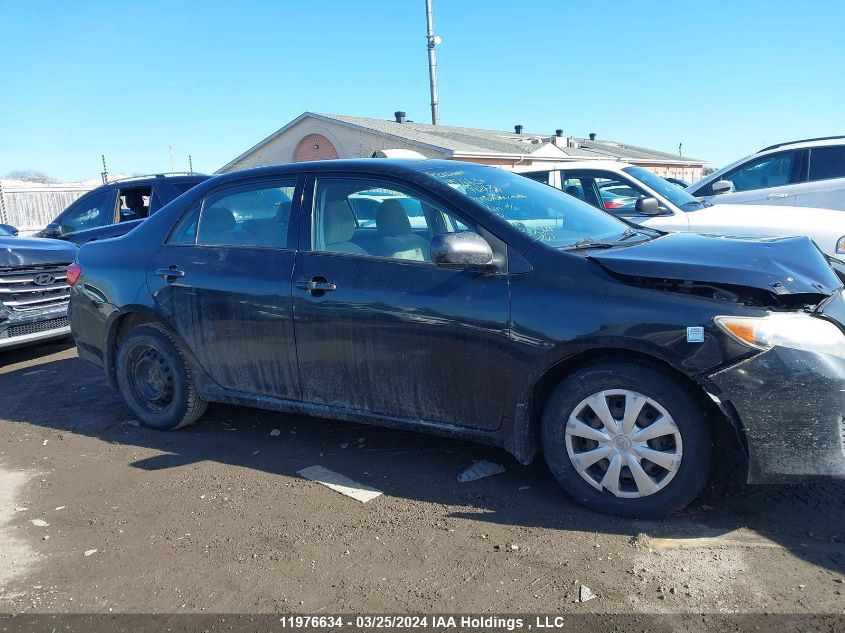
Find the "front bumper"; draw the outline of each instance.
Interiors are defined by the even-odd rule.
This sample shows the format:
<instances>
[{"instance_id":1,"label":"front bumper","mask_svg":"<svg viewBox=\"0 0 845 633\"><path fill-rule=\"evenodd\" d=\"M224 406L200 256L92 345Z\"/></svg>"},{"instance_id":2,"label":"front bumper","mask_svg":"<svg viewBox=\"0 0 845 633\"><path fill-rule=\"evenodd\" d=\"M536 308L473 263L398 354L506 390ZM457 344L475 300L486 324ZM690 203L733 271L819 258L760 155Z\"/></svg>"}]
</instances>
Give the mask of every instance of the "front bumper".
<instances>
[{"instance_id":1,"label":"front bumper","mask_svg":"<svg viewBox=\"0 0 845 633\"><path fill-rule=\"evenodd\" d=\"M16 312L7 314L4 319L0 320L0 349L8 349L25 346L41 342L70 336L70 330L66 306L60 306L52 309L27 312Z\"/></svg>"},{"instance_id":2,"label":"front bumper","mask_svg":"<svg viewBox=\"0 0 845 633\"><path fill-rule=\"evenodd\" d=\"M845 478L845 360L828 355L776 347L711 376L709 380L719 388L723 406L727 400L737 412L746 439L749 456L748 483L786 482L825 477Z\"/></svg>"}]
</instances>

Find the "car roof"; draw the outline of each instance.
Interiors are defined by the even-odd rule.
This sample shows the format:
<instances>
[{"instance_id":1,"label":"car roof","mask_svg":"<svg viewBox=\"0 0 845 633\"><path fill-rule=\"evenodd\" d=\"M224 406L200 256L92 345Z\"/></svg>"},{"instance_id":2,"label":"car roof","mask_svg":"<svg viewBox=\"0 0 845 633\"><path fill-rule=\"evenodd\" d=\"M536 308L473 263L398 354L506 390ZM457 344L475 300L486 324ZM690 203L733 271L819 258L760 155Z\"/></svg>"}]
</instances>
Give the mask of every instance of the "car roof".
<instances>
[{"instance_id":1,"label":"car roof","mask_svg":"<svg viewBox=\"0 0 845 633\"><path fill-rule=\"evenodd\" d=\"M206 174L183 172L185 173L168 173L133 176L109 181L93 190L96 191L111 187L138 186L145 186L154 184L157 182L193 182L197 184L211 177Z\"/></svg>"},{"instance_id":2,"label":"car roof","mask_svg":"<svg viewBox=\"0 0 845 633\"><path fill-rule=\"evenodd\" d=\"M840 145L845 144L845 135L821 137L778 143L761 149L757 153L769 152L770 150L799 147L806 147Z\"/></svg>"},{"instance_id":3,"label":"car roof","mask_svg":"<svg viewBox=\"0 0 845 633\"><path fill-rule=\"evenodd\" d=\"M462 165L470 165L475 168L490 169L499 169L477 163L449 160L427 159L373 158L359 158L357 159L340 159L286 163L238 170L213 176L214 183L220 183L247 178L293 174L329 172L340 173L346 172L353 173L363 172L382 175L399 175L411 172L421 172L433 166L455 169Z\"/></svg>"}]
</instances>

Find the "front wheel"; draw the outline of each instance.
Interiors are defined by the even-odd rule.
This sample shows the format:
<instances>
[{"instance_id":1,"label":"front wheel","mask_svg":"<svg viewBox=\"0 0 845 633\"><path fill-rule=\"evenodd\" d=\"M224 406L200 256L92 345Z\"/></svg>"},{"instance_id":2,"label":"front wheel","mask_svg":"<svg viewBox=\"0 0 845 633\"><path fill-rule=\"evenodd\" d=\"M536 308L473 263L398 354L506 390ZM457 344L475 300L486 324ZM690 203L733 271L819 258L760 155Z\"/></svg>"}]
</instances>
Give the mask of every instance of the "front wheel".
<instances>
[{"instance_id":1,"label":"front wheel","mask_svg":"<svg viewBox=\"0 0 845 633\"><path fill-rule=\"evenodd\" d=\"M191 369L177 343L166 329L157 324L138 326L126 335L119 347L116 362L118 387L127 405L143 425L160 430L172 430L191 424L205 412L207 403L198 396L193 382Z\"/></svg>"},{"instance_id":2,"label":"front wheel","mask_svg":"<svg viewBox=\"0 0 845 633\"><path fill-rule=\"evenodd\" d=\"M698 495L708 479L712 449L711 435L702 407L690 393L687 387L665 373L645 363L619 361L593 364L576 371L561 382L553 393L545 409L542 422L542 438L545 457L554 475L563 488L584 505L600 512L635 518L658 518L684 507Z\"/></svg>"}]
</instances>

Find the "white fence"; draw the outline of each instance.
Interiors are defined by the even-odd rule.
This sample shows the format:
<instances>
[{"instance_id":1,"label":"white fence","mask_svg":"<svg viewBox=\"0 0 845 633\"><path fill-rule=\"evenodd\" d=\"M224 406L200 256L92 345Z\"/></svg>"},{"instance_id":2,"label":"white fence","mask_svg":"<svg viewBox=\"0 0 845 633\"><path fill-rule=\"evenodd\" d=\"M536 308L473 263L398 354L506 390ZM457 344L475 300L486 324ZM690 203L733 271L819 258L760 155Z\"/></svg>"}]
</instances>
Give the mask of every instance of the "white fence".
<instances>
[{"instance_id":1,"label":"white fence","mask_svg":"<svg viewBox=\"0 0 845 633\"><path fill-rule=\"evenodd\" d=\"M20 234L25 235L41 230L72 202L100 184L95 182L50 184L43 184L6 180L0 182L0 223L13 225L18 228Z\"/></svg>"}]
</instances>

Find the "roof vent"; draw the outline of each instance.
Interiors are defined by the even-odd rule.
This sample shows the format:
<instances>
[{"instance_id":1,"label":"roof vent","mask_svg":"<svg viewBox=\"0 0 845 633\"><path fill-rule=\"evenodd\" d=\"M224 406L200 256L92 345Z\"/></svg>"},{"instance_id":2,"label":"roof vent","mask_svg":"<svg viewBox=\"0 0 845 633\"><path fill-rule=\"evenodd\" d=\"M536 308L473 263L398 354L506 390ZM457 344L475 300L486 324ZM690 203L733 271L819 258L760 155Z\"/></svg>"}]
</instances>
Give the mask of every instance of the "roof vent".
<instances>
[{"instance_id":1,"label":"roof vent","mask_svg":"<svg viewBox=\"0 0 845 633\"><path fill-rule=\"evenodd\" d=\"M404 123L406 118L406 113L403 111L397 111L394 113L395 121L398 123Z\"/></svg>"},{"instance_id":2,"label":"roof vent","mask_svg":"<svg viewBox=\"0 0 845 633\"><path fill-rule=\"evenodd\" d=\"M523 131L523 125L518 124L514 126L515 133L518 135L521 135Z\"/></svg>"},{"instance_id":3,"label":"roof vent","mask_svg":"<svg viewBox=\"0 0 845 633\"><path fill-rule=\"evenodd\" d=\"M591 132L590 134L589 132L589 140L594 141L596 140L596 134L595 132Z\"/></svg>"},{"instance_id":4,"label":"roof vent","mask_svg":"<svg viewBox=\"0 0 845 633\"><path fill-rule=\"evenodd\" d=\"M563 130L561 129L556 129L555 131L555 135L558 137L562 137L563 135Z\"/></svg>"}]
</instances>

